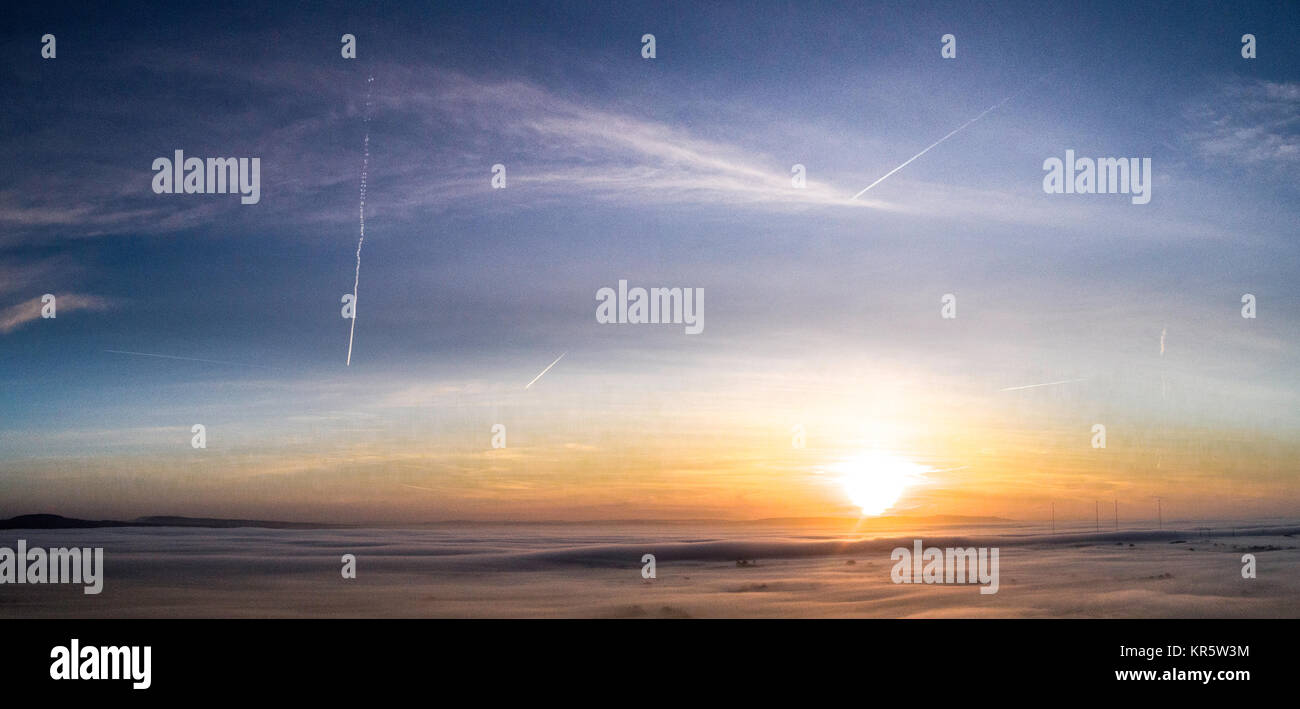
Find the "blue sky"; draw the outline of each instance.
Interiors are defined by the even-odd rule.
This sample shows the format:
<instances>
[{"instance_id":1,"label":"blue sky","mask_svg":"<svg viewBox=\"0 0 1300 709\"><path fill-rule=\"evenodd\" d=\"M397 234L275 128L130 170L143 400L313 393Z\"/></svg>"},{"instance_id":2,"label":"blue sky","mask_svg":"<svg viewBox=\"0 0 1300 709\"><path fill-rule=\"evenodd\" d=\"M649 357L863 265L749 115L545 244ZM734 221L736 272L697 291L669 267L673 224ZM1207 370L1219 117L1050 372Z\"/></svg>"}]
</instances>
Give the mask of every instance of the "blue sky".
<instances>
[{"instance_id":1,"label":"blue sky","mask_svg":"<svg viewBox=\"0 0 1300 709\"><path fill-rule=\"evenodd\" d=\"M24 12L4 31L0 206L0 468L14 514L64 503L81 512L261 512L250 489L308 498L290 515L382 518L402 484L441 491L426 509L402 506L401 517L536 515L673 514L701 511L674 496L680 474L709 491L706 513L748 517L777 509L784 475L802 480L855 446L885 446L942 468L971 467L979 449L1001 450L986 468L1019 468L1103 418L1128 447L1104 464L1063 465L1041 484L999 478L1002 503L975 492L981 478L943 480L946 495L914 501L918 510L1011 509L1023 497L1118 494L1161 460L1179 460L1179 474L1236 481L1237 505L1215 509L1211 482L1192 485L1185 505L1201 514L1296 509L1297 396L1296 177L1300 159L1300 43L1295 4L1164 3L1068 8L1032 3L720 4L500 4L369 8L334 3L315 11L193 8ZM684 337L679 327L596 325L593 293L622 279L644 286L702 287L707 293L705 334ZM260 156L262 200L248 207L231 195L153 195L150 162L179 148L191 156ZM1121 195L1044 195L1042 162L1069 149L1090 157L1152 157L1152 203L1136 207ZM367 213L353 366L343 367L348 329L338 299L352 288L367 78L373 76ZM759 452L806 419L821 461ZM853 194L997 101L1014 97L855 201ZM488 425L512 415L512 464L481 460ZM511 485L558 491L580 480L589 501L564 507L542 493L515 508ZM197 421L212 429L208 458L193 459L188 430ZM61 297L58 319L35 320L32 300L49 291ZM1003 387L1074 379L1080 383L1008 398ZM464 471L490 470L495 492L452 482ZM521 387L562 351L568 355L534 390ZM939 319L941 294L958 294L959 318ZM1258 296L1258 320L1239 317L1241 294ZM340 58L339 35L357 35L358 59ZM39 36L56 34L58 58L41 59ZM1242 59L1240 36L1256 33L1259 58ZM494 163L507 165L508 189L489 188ZM939 57L942 34L957 36L957 59ZM232 364L138 357L105 350L156 353ZM640 58L642 34L656 34L657 58ZM794 163L808 168L808 188L790 188ZM636 482L610 474L630 459L639 464ZM999 445L953 444L978 429ZM812 494L796 511L812 514L824 500ZM177 476L197 464L211 483ZM1229 452L1208 458L1195 440Z\"/></svg>"}]
</instances>

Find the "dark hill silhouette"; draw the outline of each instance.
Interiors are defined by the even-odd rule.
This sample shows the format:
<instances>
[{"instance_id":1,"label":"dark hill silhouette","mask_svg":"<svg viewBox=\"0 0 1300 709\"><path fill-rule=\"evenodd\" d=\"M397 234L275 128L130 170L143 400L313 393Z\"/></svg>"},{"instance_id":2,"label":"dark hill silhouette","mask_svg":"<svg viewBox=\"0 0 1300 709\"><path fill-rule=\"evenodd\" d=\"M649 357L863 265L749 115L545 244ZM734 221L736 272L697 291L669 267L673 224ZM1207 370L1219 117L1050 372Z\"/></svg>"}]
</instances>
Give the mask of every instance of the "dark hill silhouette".
<instances>
[{"instance_id":1,"label":"dark hill silhouette","mask_svg":"<svg viewBox=\"0 0 1300 709\"><path fill-rule=\"evenodd\" d=\"M71 529L137 527L171 527L226 528L251 527L277 529L314 529L340 525L325 525L272 521L202 518L192 518L176 516L156 516L142 517L132 521L97 520L93 521L65 517L53 514L27 514L0 521L0 529Z\"/></svg>"},{"instance_id":2,"label":"dark hill silhouette","mask_svg":"<svg viewBox=\"0 0 1300 709\"><path fill-rule=\"evenodd\" d=\"M82 528L120 527L133 526L125 522L101 520L95 521L68 518L53 514L29 514L14 517L7 520L0 520L0 529L59 529Z\"/></svg>"}]
</instances>

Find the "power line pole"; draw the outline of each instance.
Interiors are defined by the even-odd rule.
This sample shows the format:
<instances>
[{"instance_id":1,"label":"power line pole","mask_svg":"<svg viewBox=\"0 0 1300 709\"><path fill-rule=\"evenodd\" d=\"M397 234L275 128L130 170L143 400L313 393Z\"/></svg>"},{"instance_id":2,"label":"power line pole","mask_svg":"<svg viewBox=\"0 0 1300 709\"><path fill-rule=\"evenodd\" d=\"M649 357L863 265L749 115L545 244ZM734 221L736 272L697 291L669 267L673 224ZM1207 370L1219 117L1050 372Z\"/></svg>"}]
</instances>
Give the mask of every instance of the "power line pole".
<instances>
[{"instance_id":1,"label":"power line pole","mask_svg":"<svg viewBox=\"0 0 1300 709\"><path fill-rule=\"evenodd\" d=\"M1115 531L1118 531L1118 510L1117 499L1115 499L1114 504L1114 527Z\"/></svg>"},{"instance_id":2,"label":"power line pole","mask_svg":"<svg viewBox=\"0 0 1300 709\"><path fill-rule=\"evenodd\" d=\"M1095 501L1095 523L1096 527L1094 531L1099 532L1100 529L1099 524L1099 501Z\"/></svg>"},{"instance_id":3,"label":"power line pole","mask_svg":"<svg viewBox=\"0 0 1300 709\"><path fill-rule=\"evenodd\" d=\"M1054 522L1054 501L1051 505L1051 533L1053 534L1055 533Z\"/></svg>"}]
</instances>

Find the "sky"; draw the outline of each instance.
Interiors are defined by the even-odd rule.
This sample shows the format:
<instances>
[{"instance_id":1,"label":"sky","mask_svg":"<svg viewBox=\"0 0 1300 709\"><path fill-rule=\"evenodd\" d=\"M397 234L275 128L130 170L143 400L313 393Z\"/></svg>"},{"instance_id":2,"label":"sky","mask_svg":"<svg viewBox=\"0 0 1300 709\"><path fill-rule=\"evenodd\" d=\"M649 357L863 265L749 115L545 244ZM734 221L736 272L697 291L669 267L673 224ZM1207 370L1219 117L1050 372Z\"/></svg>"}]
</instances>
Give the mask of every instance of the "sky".
<instances>
[{"instance_id":1,"label":"sky","mask_svg":"<svg viewBox=\"0 0 1300 709\"><path fill-rule=\"evenodd\" d=\"M1300 512L1300 321L1297 174L1300 170L1300 14L1295 3L1099 3L1085 9L1034 3L504 3L294 7L24 8L0 32L0 160L0 515L49 512L90 518L164 514L340 521L728 518L860 515L844 475L872 482L911 472L887 513L1091 519L1096 501L1113 501L1125 518L1151 517L1158 497L1167 516L1197 519L1293 516ZM1126 195L1045 194L1043 162L1070 150L1081 156L1151 158L1151 203L1135 206ZM193 157L260 157L260 202L246 206L231 194L154 194L152 162L178 149ZM598 323L597 291L629 285L704 289L704 326ZM352 361L340 298L354 289L363 158L367 196ZM862 195L858 192L960 126L966 126ZM57 318L40 317L44 293L57 295ZM1242 58L1242 34L1256 35L1257 58ZM56 35L56 58L41 58L43 34ZM1257 318L1241 317L1243 294L1256 296ZM356 59L341 57L343 34L356 36ZM943 295L956 295L956 318L941 317ZM943 34L956 37L956 57L941 57ZM192 448L193 425L206 427L206 448ZM493 425L505 425L506 447L492 448ZM642 58L644 34L655 35L655 58ZM505 165L506 188L491 186L496 164ZM806 187L792 186L793 165L805 166Z\"/></svg>"}]
</instances>

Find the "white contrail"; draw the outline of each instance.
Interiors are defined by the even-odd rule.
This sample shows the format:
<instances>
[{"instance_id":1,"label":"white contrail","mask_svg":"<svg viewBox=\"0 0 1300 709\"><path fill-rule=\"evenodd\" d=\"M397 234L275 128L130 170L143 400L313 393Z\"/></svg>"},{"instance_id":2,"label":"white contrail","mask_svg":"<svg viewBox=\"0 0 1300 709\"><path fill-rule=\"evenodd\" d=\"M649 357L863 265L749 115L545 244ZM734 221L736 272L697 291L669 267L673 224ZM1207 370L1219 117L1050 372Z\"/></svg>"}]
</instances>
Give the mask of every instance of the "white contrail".
<instances>
[{"instance_id":1,"label":"white contrail","mask_svg":"<svg viewBox=\"0 0 1300 709\"><path fill-rule=\"evenodd\" d=\"M855 200L877 185L932 149L1002 105L1031 87L1051 76L1050 72L1049 74L1033 84L1027 86L987 108L978 115L963 124L890 171L853 196L850 200Z\"/></svg>"},{"instance_id":2,"label":"white contrail","mask_svg":"<svg viewBox=\"0 0 1300 709\"><path fill-rule=\"evenodd\" d=\"M361 251L364 240L365 231L364 226L364 214L366 194L369 151L368 145L369 141L368 123L369 125L371 101L370 99L373 76L368 78L364 117L365 131L363 155L363 165L361 174L359 215L360 225L360 234L356 254L356 269L354 279L354 288L352 306L352 320L350 328L349 343L346 366L350 366L357 311L357 294L359 283L359 273L361 262Z\"/></svg>"},{"instance_id":3,"label":"white contrail","mask_svg":"<svg viewBox=\"0 0 1300 709\"><path fill-rule=\"evenodd\" d=\"M1049 386L1086 381L1086 379L1070 379L1044 383L1010 387L1001 389L998 391L1010 391Z\"/></svg>"},{"instance_id":4,"label":"white contrail","mask_svg":"<svg viewBox=\"0 0 1300 709\"><path fill-rule=\"evenodd\" d=\"M553 367L558 363L567 352L567 351L558 357L546 368L524 387L527 389Z\"/></svg>"},{"instance_id":5,"label":"white contrail","mask_svg":"<svg viewBox=\"0 0 1300 709\"><path fill-rule=\"evenodd\" d=\"M253 367L267 369L273 368L261 365L224 361L159 354L128 351L108 350L102 352L130 355L178 360L220 364L227 365Z\"/></svg>"}]
</instances>

